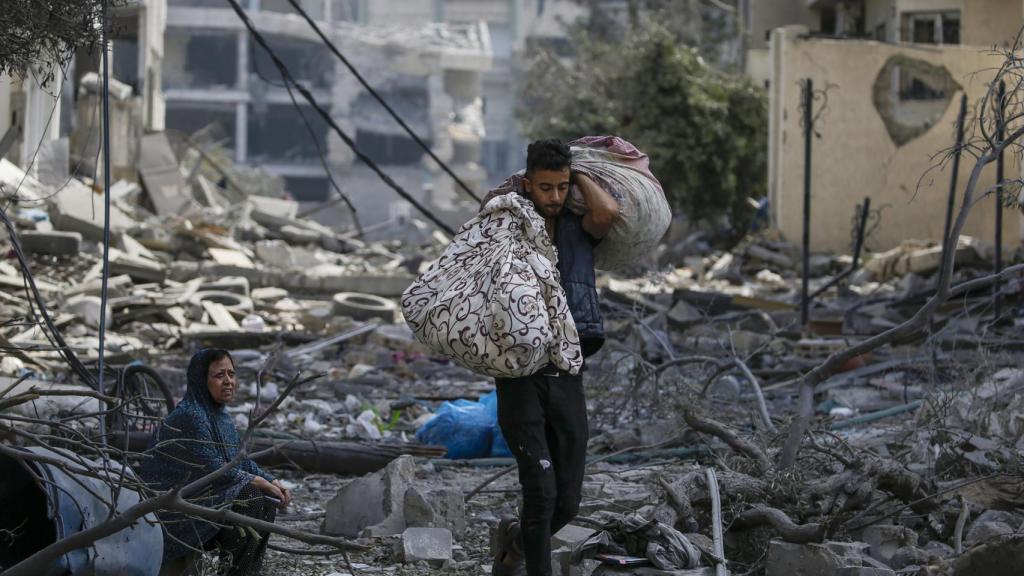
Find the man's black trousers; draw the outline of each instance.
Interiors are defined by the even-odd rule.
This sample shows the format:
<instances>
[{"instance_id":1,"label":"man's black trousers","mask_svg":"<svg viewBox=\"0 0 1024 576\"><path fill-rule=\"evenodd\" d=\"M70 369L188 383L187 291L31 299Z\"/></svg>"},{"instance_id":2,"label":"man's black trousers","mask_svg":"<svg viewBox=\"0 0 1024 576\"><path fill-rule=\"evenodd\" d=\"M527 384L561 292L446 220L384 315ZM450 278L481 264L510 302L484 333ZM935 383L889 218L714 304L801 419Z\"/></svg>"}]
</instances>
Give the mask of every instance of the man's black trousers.
<instances>
[{"instance_id":1,"label":"man's black trousers","mask_svg":"<svg viewBox=\"0 0 1024 576\"><path fill-rule=\"evenodd\" d=\"M496 380L499 425L512 453L516 459L523 496L523 508L520 520L522 544L528 576L549 576L551 572L550 536L570 522L578 513L584 474L588 432L586 406L581 375L545 371L528 377Z\"/></svg>"}]
</instances>

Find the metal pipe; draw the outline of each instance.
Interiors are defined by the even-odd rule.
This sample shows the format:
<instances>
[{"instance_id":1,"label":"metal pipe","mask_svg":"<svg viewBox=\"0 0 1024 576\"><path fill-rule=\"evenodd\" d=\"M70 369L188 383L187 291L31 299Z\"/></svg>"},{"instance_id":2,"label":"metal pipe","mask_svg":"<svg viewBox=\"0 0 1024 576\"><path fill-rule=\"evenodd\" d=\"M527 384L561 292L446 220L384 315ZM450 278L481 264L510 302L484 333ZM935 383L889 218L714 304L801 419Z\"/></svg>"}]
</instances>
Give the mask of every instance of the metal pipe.
<instances>
[{"instance_id":1,"label":"metal pipe","mask_svg":"<svg viewBox=\"0 0 1024 576\"><path fill-rule=\"evenodd\" d=\"M723 525L721 509L721 501L719 489L714 469L710 468L705 468L706 478L709 495L712 504L711 508L712 516L714 552L716 556L715 569L715 576L727 576L725 555L724 548Z\"/></svg>"},{"instance_id":2,"label":"metal pipe","mask_svg":"<svg viewBox=\"0 0 1024 576\"><path fill-rule=\"evenodd\" d=\"M1005 176L1004 163L1004 153L1002 150L997 158L996 171L996 178L998 187L996 193L995 240L995 273L999 274L1003 269L1003 257L1002 253L1003 239L1003 184ZM997 141L1001 143L1005 137L1005 81L1000 80L998 94ZM1001 282L997 279L993 286L993 305L994 317L997 321L1001 315L1000 286Z\"/></svg>"},{"instance_id":3,"label":"metal pipe","mask_svg":"<svg viewBox=\"0 0 1024 576\"><path fill-rule=\"evenodd\" d=\"M957 238L951 242L949 237L955 204L958 181L960 159L964 136L964 123L966 114L967 100L966 93L961 98L960 106L956 126L956 135L952 169L943 236L943 255L948 250L956 250ZM941 278L944 272L946 258L943 256L937 278Z\"/></svg>"},{"instance_id":4,"label":"metal pipe","mask_svg":"<svg viewBox=\"0 0 1024 576\"><path fill-rule=\"evenodd\" d=\"M813 124L813 82L812 78L807 78L803 87L803 109L805 152L804 188L802 262L801 315L801 326L805 328L809 320L809 306L810 238L812 156L812 140L814 135Z\"/></svg>"},{"instance_id":5,"label":"metal pipe","mask_svg":"<svg viewBox=\"0 0 1024 576\"><path fill-rule=\"evenodd\" d=\"M824 285L820 287L812 294L808 298L812 301L827 290L836 285L850 276L859 268L859 263L865 237L867 220L870 213L870 198L867 197L862 205L858 206L859 218L857 231L854 249L853 260L850 267L837 275Z\"/></svg>"}]
</instances>

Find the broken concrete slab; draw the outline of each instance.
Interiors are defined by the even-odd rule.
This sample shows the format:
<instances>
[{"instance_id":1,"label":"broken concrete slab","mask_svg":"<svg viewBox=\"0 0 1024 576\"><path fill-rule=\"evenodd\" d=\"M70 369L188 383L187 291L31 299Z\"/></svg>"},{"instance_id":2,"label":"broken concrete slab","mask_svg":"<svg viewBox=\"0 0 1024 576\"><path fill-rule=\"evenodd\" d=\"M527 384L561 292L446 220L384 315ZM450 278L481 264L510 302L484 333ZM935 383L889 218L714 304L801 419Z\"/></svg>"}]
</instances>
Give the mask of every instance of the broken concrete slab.
<instances>
[{"instance_id":1,"label":"broken concrete slab","mask_svg":"<svg viewBox=\"0 0 1024 576\"><path fill-rule=\"evenodd\" d=\"M973 548L968 551L953 563L952 576L1018 576L1020 572L1020 562L1024 555L1024 535L1014 535L1001 538Z\"/></svg>"},{"instance_id":2,"label":"broken concrete slab","mask_svg":"<svg viewBox=\"0 0 1024 576\"><path fill-rule=\"evenodd\" d=\"M210 247L207 250L212 260L218 264L242 268L255 268L255 265L249 257L244 253L238 250Z\"/></svg>"},{"instance_id":3,"label":"broken concrete slab","mask_svg":"<svg viewBox=\"0 0 1024 576\"><path fill-rule=\"evenodd\" d=\"M103 197L78 180L72 178L58 193L50 198L50 217L55 229L80 233L83 238L102 243L104 230L104 220ZM136 224L135 220L114 204L110 211L110 224L111 240L116 243L120 241L120 235Z\"/></svg>"},{"instance_id":4,"label":"broken concrete slab","mask_svg":"<svg viewBox=\"0 0 1024 576\"><path fill-rule=\"evenodd\" d=\"M902 570L911 566L923 566L928 564L930 556L927 552L915 546L904 546L897 550L893 555L889 563L891 567L897 570Z\"/></svg>"},{"instance_id":5,"label":"broken concrete slab","mask_svg":"<svg viewBox=\"0 0 1024 576\"><path fill-rule=\"evenodd\" d=\"M195 202L181 175L178 161L165 133L155 133L143 136L141 140L138 168L144 188L156 213L161 216L179 215Z\"/></svg>"},{"instance_id":6,"label":"broken concrete slab","mask_svg":"<svg viewBox=\"0 0 1024 576\"><path fill-rule=\"evenodd\" d=\"M976 521L971 527L964 539L964 542L968 547L977 545L1002 536L1015 533L1015 528L1005 522L997 521Z\"/></svg>"},{"instance_id":7,"label":"broken concrete slab","mask_svg":"<svg viewBox=\"0 0 1024 576\"><path fill-rule=\"evenodd\" d=\"M844 564L840 556L823 544L796 544L773 539L769 544L765 570L766 576L819 576L836 573Z\"/></svg>"},{"instance_id":8,"label":"broken concrete slab","mask_svg":"<svg viewBox=\"0 0 1024 576\"><path fill-rule=\"evenodd\" d=\"M551 537L551 543L552 549L563 547L571 548L575 545L586 540L596 532L596 530L569 523Z\"/></svg>"},{"instance_id":9,"label":"broken concrete slab","mask_svg":"<svg viewBox=\"0 0 1024 576\"><path fill-rule=\"evenodd\" d=\"M73 314L79 318L85 325L98 330L100 326L100 313L102 301L100 297L87 295L79 295L68 299L62 308L63 311ZM111 325L113 321L113 314L111 306L108 301L106 308L106 320L107 326Z\"/></svg>"},{"instance_id":10,"label":"broken concrete slab","mask_svg":"<svg viewBox=\"0 0 1024 576\"><path fill-rule=\"evenodd\" d=\"M425 561L434 569L445 569L452 558L452 534L447 528L423 528L411 527L404 530L400 541L402 558L405 563L411 563Z\"/></svg>"},{"instance_id":11,"label":"broken concrete slab","mask_svg":"<svg viewBox=\"0 0 1024 576\"><path fill-rule=\"evenodd\" d=\"M873 558L882 562L889 563L897 551L905 546L917 545L917 535L911 530L903 526L891 525L873 525L864 529L861 538L865 542L870 546L869 555Z\"/></svg>"},{"instance_id":12,"label":"broken concrete slab","mask_svg":"<svg viewBox=\"0 0 1024 576\"><path fill-rule=\"evenodd\" d=\"M285 225L280 228L279 232L287 241L293 244L314 244L319 242L321 237L321 233L305 228L292 225Z\"/></svg>"},{"instance_id":13,"label":"broken concrete slab","mask_svg":"<svg viewBox=\"0 0 1024 576\"><path fill-rule=\"evenodd\" d=\"M298 212L299 206L297 202L282 198L274 198L266 196L250 195L246 200L253 206L251 217L260 224L273 229L279 229L284 226L293 225Z\"/></svg>"},{"instance_id":14,"label":"broken concrete slab","mask_svg":"<svg viewBox=\"0 0 1024 576\"><path fill-rule=\"evenodd\" d=\"M350 537L370 537L399 534L407 527L405 519L405 494L415 477L415 463L411 456L402 456L389 463L384 470L355 479L341 489L325 506L326 515L321 530L326 534Z\"/></svg>"},{"instance_id":15,"label":"broken concrete slab","mask_svg":"<svg viewBox=\"0 0 1024 576\"><path fill-rule=\"evenodd\" d=\"M111 247L110 254L110 273L118 275L126 275L138 282L147 282L162 283L166 277L166 270L163 264L149 259L131 255Z\"/></svg>"},{"instance_id":16,"label":"broken concrete slab","mask_svg":"<svg viewBox=\"0 0 1024 576\"><path fill-rule=\"evenodd\" d=\"M28 253L52 255L77 255L81 248L82 236L79 232L56 231L45 232L41 231L24 231L19 234L19 240L24 251Z\"/></svg>"},{"instance_id":17,"label":"broken concrete slab","mask_svg":"<svg viewBox=\"0 0 1024 576\"><path fill-rule=\"evenodd\" d=\"M429 490L424 490L417 487L411 487L405 492L404 511L406 525L410 527L433 527L446 528L456 536L461 536L466 527L465 501L461 490L450 488L444 488Z\"/></svg>"}]
</instances>

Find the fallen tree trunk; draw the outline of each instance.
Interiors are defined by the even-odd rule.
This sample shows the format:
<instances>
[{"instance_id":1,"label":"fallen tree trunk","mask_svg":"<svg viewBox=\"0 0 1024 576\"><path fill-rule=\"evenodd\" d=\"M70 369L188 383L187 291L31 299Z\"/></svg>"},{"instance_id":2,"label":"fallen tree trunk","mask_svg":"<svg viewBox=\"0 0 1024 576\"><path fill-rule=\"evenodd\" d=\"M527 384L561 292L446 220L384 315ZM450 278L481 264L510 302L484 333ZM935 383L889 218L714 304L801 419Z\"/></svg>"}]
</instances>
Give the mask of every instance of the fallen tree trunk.
<instances>
[{"instance_id":1,"label":"fallen tree trunk","mask_svg":"<svg viewBox=\"0 0 1024 576\"><path fill-rule=\"evenodd\" d=\"M260 452L270 449L269 453L254 458L258 464L266 466L293 466L309 473L325 473L345 475L361 475L378 471L400 456L405 455L428 458L441 458L446 452L445 447L414 444L367 443L353 442L329 442L289 439L253 438L250 452ZM126 447L124 432L111 432L107 439L111 446L137 453L145 452L151 434L147 432L129 432Z\"/></svg>"}]
</instances>

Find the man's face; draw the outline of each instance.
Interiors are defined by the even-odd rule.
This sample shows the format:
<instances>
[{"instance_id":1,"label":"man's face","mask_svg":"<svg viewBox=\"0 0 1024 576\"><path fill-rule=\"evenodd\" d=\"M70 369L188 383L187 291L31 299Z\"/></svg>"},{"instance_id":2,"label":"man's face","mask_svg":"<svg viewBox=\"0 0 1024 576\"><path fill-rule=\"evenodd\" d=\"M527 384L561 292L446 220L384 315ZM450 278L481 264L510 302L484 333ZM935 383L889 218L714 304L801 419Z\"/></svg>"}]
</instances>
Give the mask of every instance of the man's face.
<instances>
[{"instance_id":1,"label":"man's face","mask_svg":"<svg viewBox=\"0 0 1024 576\"><path fill-rule=\"evenodd\" d=\"M524 188L539 213L545 218L553 218L559 214L565 203L570 187L570 169L567 167L561 170L535 170L524 179Z\"/></svg>"}]
</instances>

